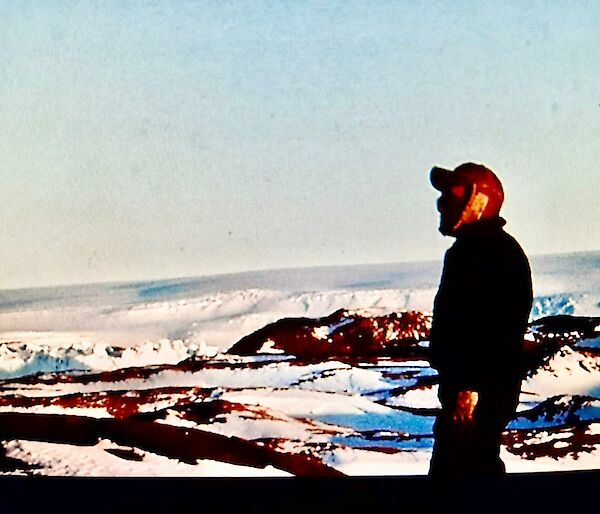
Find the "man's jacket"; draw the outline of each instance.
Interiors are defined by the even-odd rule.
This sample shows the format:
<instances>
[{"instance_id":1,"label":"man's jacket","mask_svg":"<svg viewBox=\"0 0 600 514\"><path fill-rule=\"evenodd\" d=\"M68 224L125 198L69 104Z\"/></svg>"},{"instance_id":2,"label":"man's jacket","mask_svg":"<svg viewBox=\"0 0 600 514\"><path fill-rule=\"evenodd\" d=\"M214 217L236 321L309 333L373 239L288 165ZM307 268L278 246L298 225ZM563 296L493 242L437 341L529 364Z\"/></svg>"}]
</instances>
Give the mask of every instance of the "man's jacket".
<instances>
[{"instance_id":1,"label":"man's jacket","mask_svg":"<svg viewBox=\"0 0 600 514\"><path fill-rule=\"evenodd\" d=\"M532 303L531 273L527 258L517 241L503 230L505 222L502 218L494 218L466 225L459 230L456 241L446 253L440 286L435 299L430 344L432 365L440 373L440 382L444 387L456 390L472 389L482 393L512 389L522 378L522 358L523 340Z\"/></svg>"}]
</instances>

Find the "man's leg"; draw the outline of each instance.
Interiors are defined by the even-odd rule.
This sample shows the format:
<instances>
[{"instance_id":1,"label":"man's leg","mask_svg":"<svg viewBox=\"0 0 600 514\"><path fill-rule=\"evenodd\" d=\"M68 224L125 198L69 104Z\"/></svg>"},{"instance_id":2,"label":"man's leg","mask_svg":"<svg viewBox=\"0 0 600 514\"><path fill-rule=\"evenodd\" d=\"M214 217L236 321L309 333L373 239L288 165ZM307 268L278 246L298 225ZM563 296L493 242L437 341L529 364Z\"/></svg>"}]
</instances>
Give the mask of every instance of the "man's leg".
<instances>
[{"instance_id":1,"label":"man's leg","mask_svg":"<svg viewBox=\"0 0 600 514\"><path fill-rule=\"evenodd\" d=\"M443 419L443 415L439 415L436 419L433 429L434 437L434 442L432 456L430 463L429 476L439 478L450 476L453 459L452 456L452 444L446 420Z\"/></svg>"},{"instance_id":2,"label":"man's leg","mask_svg":"<svg viewBox=\"0 0 600 514\"><path fill-rule=\"evenodd\" d=\"M438 394L443 410L438 416L434 425L434 444L429 473L430 477L439 477L458 478L472 475L492 477L499 477L505 475L505 466L500 457L502 434L506 426L514 416L519 400L520 382L514 382L481 395L475 411L475 419L472 425L459 425L452 421L452 413L456 400L456 391L440 384Z\"/></svg>"},{"instance_id":3,"label":"man's leg","mask_svg":"<svg viewBox=\"0 0 600 514\"><path fill-rule=\"evenodd\" d=\"M434 446L430 465L429 476L436 478L456 478L464 475L473 464L473 460L470 445L472 438L471 430L466 430L459 426L451 420L451 415L444 412L438 416L434 425Z\"/></svg>"},{"instance_id":4,"label":"man's leg","mask_svg":"<svg viewBox=\"0 0 600 514\"><path fill-rule=\"evenodd\" d=\"M502 420L494 423L486 423L476 419L471 425L461 425L454 422L449 413L442 412L437 418L434 427L434 443L432 457L430 464L429 476L443 478L460 478L473 475L482 476L501 476L505 474L505 467L499 456L503 429L505 424Z\"/></svg>"},{"instance_id":5,"label":"man's leg","mask_svg":"<svg viewBox=\"0 0 600 514\"><path fill-rule=\"evenodd\" d=\"M476 444L479 448L480 456L478 467L481 473L487 476L502 476L506 474L505 464L500 457L500 451L502 443L502 434L508 424L514 417L519 402L520 390L520 381L482 395L481 403L476 409L475 420L478 427Z\"/></svg>"}]
</instances>

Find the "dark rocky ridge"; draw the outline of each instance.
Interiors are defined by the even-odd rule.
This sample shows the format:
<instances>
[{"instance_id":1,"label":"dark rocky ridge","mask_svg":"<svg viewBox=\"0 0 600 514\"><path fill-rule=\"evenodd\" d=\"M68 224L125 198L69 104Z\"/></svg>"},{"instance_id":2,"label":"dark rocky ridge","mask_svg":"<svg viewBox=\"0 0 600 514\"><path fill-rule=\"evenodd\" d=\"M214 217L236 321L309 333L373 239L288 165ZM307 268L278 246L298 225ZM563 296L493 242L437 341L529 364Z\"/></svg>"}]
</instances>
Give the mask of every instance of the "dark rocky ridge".
<instances>
[{"instance_id":1,"label":"dark rocky ridge","mask_svg":"<svg viewBox=\"0 0 600 514\"><path fill-rule=\"evenodd\" d=\"M345 310L338 310L328 316L320 318L284 318L268 325L242 338L229 349L228 353L238 355L253 355L261 353L261 349L267 347L305 360L332 358L382 356L427 357L427 348L418 343L428 340L431 326L431 315L415 311L410 311L372 317ZM527 370L535 369L549 356L566 344L573 344L583 338L594 337L600 324L600 317L583 317L560 315L541 318L530 323L524 342Z\"/></svg>"},{"instance_id":2,"label":"dark rocky ridge","mask_svg":"<svg viewBox=\"0 0 600 514\"><path fill-rule=\"evenodd\" d=\"M377 355L394 355L398 354L409 355L420 350L417 342L428 339L431 322L431 316L420 312L411 311L371 317L341 309L323 318L285 318L268 325L241 339L228 350L229 354L244 355L252 355L260 352L262 347L272 342L272 349L303 358L317 358L333 356L346 356L363 357Z\"/></svg>"}]
</instances>

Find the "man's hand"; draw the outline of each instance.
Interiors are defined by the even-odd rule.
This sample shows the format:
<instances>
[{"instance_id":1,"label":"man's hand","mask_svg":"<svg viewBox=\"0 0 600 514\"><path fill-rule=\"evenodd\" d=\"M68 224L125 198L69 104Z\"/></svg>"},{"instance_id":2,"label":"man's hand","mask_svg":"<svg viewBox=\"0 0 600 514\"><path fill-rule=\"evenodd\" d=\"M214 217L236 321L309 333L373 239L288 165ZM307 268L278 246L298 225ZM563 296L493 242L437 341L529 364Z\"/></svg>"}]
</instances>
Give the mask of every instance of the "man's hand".
<instances>
[{"instance_id":1,"label":"man's hand","mask_svg":"<svg viewBox=\"0 0 600 514\"><path fill-rule=\"evenodd\" d=\"M479 396L476 391L469 390L459 391L457 398L456 405L452 416L453 422L464 425L473 422L473 417L475 408L478 402Z\"/></svg>"}]
</instances>

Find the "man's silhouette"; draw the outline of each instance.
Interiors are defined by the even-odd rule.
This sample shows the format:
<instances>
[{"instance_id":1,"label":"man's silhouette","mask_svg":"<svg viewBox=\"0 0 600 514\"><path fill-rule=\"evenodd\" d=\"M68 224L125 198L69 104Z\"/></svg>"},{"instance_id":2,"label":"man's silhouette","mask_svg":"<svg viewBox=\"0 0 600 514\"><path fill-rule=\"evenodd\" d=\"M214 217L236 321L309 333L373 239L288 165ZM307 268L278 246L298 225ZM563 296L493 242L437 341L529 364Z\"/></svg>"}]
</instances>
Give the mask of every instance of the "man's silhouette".
<instances>
[{"instance_id":1,"label":"man's silhouette","mask_svg":"<svg viewBox=\"0 0 600 514\"><path fill-rule=\"evenodd\" d=\"M457 239L446 253L440 287L435 298L430 343L432 366L438 370L440 381L438 394L442 407L434 426L435 441L429 474L433 477L462 477L470 475L503 475L506 469L499 455L502 432L514 414L517 407L523 373L523 339L532 303L531 273L527 258L517 241L503 230L505 220L498 215L504 198L502 185L494 173L482 165L466 162L452 171L436 167L431 170L430 183L442 193L438 203L441 233Z\"/></svg>"}]
</instances>

